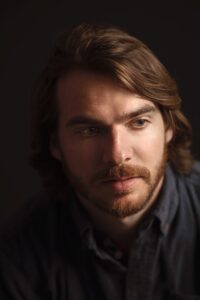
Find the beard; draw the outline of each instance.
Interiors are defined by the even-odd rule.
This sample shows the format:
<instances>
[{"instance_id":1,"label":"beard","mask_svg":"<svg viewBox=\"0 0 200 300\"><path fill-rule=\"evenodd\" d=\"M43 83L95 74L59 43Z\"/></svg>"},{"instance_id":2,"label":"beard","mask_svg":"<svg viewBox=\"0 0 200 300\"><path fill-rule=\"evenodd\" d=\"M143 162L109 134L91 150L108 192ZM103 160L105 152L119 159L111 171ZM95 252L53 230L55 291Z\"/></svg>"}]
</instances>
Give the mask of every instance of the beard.
<instances>
[{"instance_id":1,"label":"beard","mask_svg":"<svg viewBox=\"0 0 200 300\"><path fill-rule=\"evenodd\" d=\"M123 164L112 166L110 166L99 171L86 183L84 179L77 175L67 166L66 161L62 162L66 176L70 184L81 201L94 206L98 209L108 214L121 219L138 213L144 209L150 202L153 198L159 184L164 176L167 160L167 148L165 144L163 155L160 160L154 168L152 174L148 168L140 165ZM139 184L128 189L124 188L119 191L104 189L104 182L120 179L123 177L127 177L129 178L133 177L139 178Z\"/></svg>"}]
</instances>

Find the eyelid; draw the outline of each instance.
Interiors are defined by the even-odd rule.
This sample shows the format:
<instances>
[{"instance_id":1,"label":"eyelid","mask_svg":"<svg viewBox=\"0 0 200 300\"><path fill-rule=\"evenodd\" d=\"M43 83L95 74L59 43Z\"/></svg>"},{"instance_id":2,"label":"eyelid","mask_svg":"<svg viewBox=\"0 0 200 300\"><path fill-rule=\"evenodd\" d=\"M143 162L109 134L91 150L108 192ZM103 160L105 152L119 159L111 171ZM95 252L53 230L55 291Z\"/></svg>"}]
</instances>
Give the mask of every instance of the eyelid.
<instances>
[{"instance_id":1,"label":"eyelid","mask_svg":"<svg viewBox=\"0 0 200 300\"><path fill-rule=\"evenodd\" d=\"M72 129L77 130L83 130L89 128L98 128L100 130L104 127L97 124L78 124L72 127L74 128Z\"/></svg>"},{"instance_id":2,"label":"eyelid","mask_svg":"<svg viewBox=\"0 0 200 300\"><path fill-rule=\"evenodd\" d=\"M150 124L150 121L148 117L146 116L140 116L142 117L137 117L133 119L130 121L129 122L131 128L131 126L137 128L135 129L139 128L138 129L146 127L149 122ZM136 123L139 121L143 121L145 123L140 125Z\"/></svg>"},{"instance_id":3,"label":"eyelid","mask_svg":"<svg viewBox=\"0 0 200 300\"><path fill-rule=\"evenodd\" d=\"M103 130L104 129L100 126L95 125L91 124L86 124L88 125L84 124L80 125L82 124L75 126L73 129L73 130L75 134L79 134L86 137L93 136L100 134ZM96 132L92 133L92 131L90 135L89 131L91 130L94 130L94 128ZM88 133L86 132L88 129Z\"/></svg>"}]
</instances>

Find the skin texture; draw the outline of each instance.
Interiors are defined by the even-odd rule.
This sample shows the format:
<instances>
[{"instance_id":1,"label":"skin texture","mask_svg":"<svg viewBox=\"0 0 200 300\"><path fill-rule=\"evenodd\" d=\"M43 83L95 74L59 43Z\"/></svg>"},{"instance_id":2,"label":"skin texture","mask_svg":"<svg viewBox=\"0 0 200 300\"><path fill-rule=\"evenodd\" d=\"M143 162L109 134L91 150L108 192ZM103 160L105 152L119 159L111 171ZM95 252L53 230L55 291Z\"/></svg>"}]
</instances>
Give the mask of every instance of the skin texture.
<instances>
[{"instance_id":1,"label":"skin texture","mask_svg":"<svg viewBox=\"0 0 200 300\"><path fill-rule=\"evenodd\" d=\"M146 212L155 201L162 185L167 156L167 145L171 139L173 134L171 129L166 129L161 113L153 103L123 88L111 78L87 71L75 70L58 81L56 94L59 115L57 129L51 140L50 150L54 158L60 161L65 171L67 179L71 184L83 205L88 211L95 223L102 225L102 218L108 223L128 224L129 227Z\"/></svg>"}]
</instances>

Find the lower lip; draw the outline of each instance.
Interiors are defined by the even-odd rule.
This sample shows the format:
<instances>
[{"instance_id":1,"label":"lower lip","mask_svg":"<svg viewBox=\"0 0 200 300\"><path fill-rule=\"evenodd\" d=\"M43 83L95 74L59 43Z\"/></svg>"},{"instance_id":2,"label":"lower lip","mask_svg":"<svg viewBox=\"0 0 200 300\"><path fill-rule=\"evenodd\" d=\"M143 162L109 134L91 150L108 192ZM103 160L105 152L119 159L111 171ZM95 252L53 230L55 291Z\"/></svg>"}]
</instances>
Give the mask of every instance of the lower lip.
<instances>
[{"instance_id":1,"label":"lower lip","mask_svg":"<svg viewBox=\"0 0 200 300\"><path fill-rule=\"evenodd\" d=\"M134 185L138 183L138 181L142 178L138 177L134 177L136 178L132 178L124 180L108 181L104 182L105 185L110 187L116 191L127 191L131 189Z\"/></svg>"}]
</instances>

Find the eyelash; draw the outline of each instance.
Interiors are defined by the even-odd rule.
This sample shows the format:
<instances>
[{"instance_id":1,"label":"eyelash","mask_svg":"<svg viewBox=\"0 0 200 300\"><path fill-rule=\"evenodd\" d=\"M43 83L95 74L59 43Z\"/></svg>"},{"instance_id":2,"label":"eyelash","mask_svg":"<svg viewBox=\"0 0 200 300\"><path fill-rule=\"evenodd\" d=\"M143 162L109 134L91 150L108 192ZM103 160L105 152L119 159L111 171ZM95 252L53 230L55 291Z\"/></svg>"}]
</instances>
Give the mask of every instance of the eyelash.
<instances>
[{"instance_id":1,"label":"eyelash","mask_svg":"<svg viewBox=\"0 0 200 300\"><path fill-rule=\"evenodd\" d=\"M148 124L149 122L150 121L144 118L139 118L141 119L137 119L133 121L131 121L131 126L132 128L141 129L146 127L147 126L147 122ZM143 124L138 124L142 121Z\"/></svg>"},{"instance_id":2,"label":"eyelash","mask_svg":"<svg viewBox=\"0 0 200 300\"><path fill-rule=\"evenodd\" d=\"M93 137L99 135L105 131L103 128L99 127L92 126L88 126L88 127L79 128L75 130L75 133L81 135L83 137ZM150 121L144 118L139 118L141 119L133 120L128 124L130 128L137 130L145 128L149 122ZM138 124L142 121L143 124Z\"/></svg>"},{"instance_id":3,"label":"eyelash","mask_svg":"<svg viewBox=\"0 0 200 300\"><path fill-rule=\"evenodd\" d=\"M90 137L95 136L102 132L102 129L94 126L89 126L85 128L80 128L76 131L74 131L78 134L79 134L84 137Z\"/></svg>"}]
</instances>

